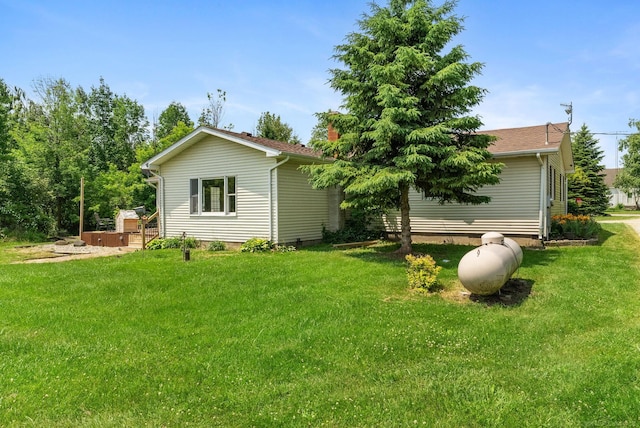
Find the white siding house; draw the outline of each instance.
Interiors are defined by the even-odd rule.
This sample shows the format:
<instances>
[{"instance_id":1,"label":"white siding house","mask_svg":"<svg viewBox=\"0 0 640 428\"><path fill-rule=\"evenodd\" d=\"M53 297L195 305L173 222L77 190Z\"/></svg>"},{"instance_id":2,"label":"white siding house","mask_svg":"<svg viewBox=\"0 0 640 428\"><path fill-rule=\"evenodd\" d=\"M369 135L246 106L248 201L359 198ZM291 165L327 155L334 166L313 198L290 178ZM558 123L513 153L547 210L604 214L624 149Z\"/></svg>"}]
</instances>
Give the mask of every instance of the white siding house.
<instances>
[{"instance_id":1,"label":"white siding house","mask_svg":"<svg viewBox=\"0 0 640 428\"><path fill-rule=\"evenodd\" d=\"M337 189L316 190L309 184L308 177L298 169L301 165L326 161L320 153L305 147L223 130L201 127L143 164L142 168L151 172L150 182L156 186L160 236L167 237L186 235L205 241L243 242L253 237L262 237L278 243L291 243L321 240L323 228L336 231L341 225L340 203L341 191ZM497 137L488 150L493 154L493 161L504 163L499 184L482 188L480 193L491 197L491 203L478 205L447 204L441 205L417 192L410 194L410 214L412 233L416 235L480 235L489 231L498 231L508 236L539 239L548 238L552 215L567 213L567 174L574 171L568 123L561 123L482 132ZM399 213L392 212L383 219L387 232L396 233L400 230Z\"/></svg>"},{"instance_id":2,"label":"white siding house","mask_svg":"<svg viewBox=\"0 0 640 428\"><path fill-rule=\"evenodd\" d=\"M549 236L551 216L567 213L567 174L574 171L568 122L520 128L505 129L480 132L498 137L489 148L495 160L504 164L499 184L482 188L479 193L491 197L491 203L478 205L468 205L453 203L441 205L437 201L426 199L421 193L413 192L410 196L410 218L412 235L478 235L491 231L497 231L508 236L542 239ZM385 225L388 232L397 233L400 229L399 212L386 216Z\"/></svg>"},{"instance_id":3,"label":"white siding house","mask_svg":"<svg viewBox=\"0 0 640 428\"><path fill-rule=\"evenodd\" d=\"M622 170L622 168L612 168L610 169L605 169L604 172L605 175L604 180L610 192L609 206L614 206L621 204L626 207L636 207L636 197L633 193L629 194L620 189L616 188L614 185L615 180L617 176Z\"/></svg>"},{"instance_id":4,"label":"white siding house","mask_svg":"<svg viewBox=\"0 0 640 428\"><path fill-rule=\"evenodd\" d=\"M331 199L339 196L334 190L313 190L306 176L298 169L299 165L322 161L318 152L303 146L254 137L247 133L238 133L205 127L200 127L141 166L153 175L150 180L157 190L160 236L167 237L186 235L205 241L243 242L253 237L266 238L278 243L291 243L321 240L323 227L334 231L339 225L339 204Z\"/></svg>"}]
</instances>

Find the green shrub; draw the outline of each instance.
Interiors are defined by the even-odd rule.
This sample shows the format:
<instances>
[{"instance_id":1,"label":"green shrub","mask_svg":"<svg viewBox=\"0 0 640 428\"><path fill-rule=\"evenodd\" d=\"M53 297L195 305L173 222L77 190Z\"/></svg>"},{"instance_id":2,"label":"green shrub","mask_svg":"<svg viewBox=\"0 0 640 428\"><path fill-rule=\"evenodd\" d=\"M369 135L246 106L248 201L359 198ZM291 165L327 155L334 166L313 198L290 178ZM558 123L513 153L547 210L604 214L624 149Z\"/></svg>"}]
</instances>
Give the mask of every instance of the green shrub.
<instances>
[{"instance_id":1,"label":"green shrub","mask_svg":"<svg viewBox=\"0 0 640 428\"><path fill-rule=\"evenodd\" d=\"M180 237L171 237L167 238L158 238L153 240L146 245L147 249L155 250L160 249L179 249L183 248L183 244L187 248L193 249L198 248L199 242L196 238L192 237L188 237L184 238L184 240Z\"/></svg>"},{"instance_id":2,"label":"green shrub","mask_svg":"<svg viewBox=\"0 0 640 428\"><path fill-rule=\"evenodd\" d=\"M240 250L242 252L249 252L253 253L258 252L264 252L271 251L274 246L272 242L266 239L262 238L257 238L255 237L248 240L241 245Z\"/></svg>"},{"instance_id":3,"label":"green shrub","mask_svg":"<svg viewBox=\"0 0 640 428\"><path fill-rule=\"evenodd\" d=\"M207 250L212 251L222 251L226 250L226 245L224 242L220 241L213 241L208 244Z\"/></svg>"},{"instance_id":4,"label":"green shrub","mask_svg":"<svg viewBox=\"0 0 640 428\"><path fill-rule=\"evenodd\" d=\"M345 222L344 227L336 231L328 231L323 226L322 239L324 243L336 244L352 242L357 242L380 239L383 234L382 230L372 226L373 219L376 214L360 209L354 209L350 211L350 216Z\"/></svg>"},{"instance_id":5,"label":"green shrub","mask_svg":"<svg viewBox=\"0 0 640 428\"><path fill-rule=\"evenodd\" d=\"M273 249L273 251L278 252L283 252L281 253L288 252L292 252L297 251L297 248L294 246L280 245L276 245Z\"/></svg>"},{"instance_id":6,"label":"green shrub","mask_svg":"<svg viewBox=\"0 0 640 428\"><path fill-rule=\"evenodd\" d=\"M146 244L146 249L154 250L158 250L163 248L164 239L162 238L157 238Z\"/></svg>"},{"instance_id":7,"label":"green shrub","mask_svg":"<svg viewBox=\"0 0 640 428\"><path fill-rule=\"evenodd\" d=\"M429 255L418 255L420 256L407 255L406 259L408 263L407 275L410 288L420 292L426 293L435 291L440 288L437 281L437 277L442 268L442 267L436 265L435 260Z\"/></svg>"}]
</instances>

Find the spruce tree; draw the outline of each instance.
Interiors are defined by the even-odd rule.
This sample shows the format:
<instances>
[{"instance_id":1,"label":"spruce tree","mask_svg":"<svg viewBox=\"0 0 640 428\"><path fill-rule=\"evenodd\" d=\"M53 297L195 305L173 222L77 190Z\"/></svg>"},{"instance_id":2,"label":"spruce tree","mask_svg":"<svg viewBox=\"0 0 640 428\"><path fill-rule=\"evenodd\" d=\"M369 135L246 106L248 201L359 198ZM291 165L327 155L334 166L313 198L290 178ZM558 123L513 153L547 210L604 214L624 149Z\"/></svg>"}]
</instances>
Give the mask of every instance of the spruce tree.
<instances>
[{"instance_id":1,"label":"spruce tree","mask_svg":"<svg viewBox=\"0 0 640 428\"><path fill-rule=\"evenodd\" d=\"M572 146L575 172L568 175L568 188L569 212L576 214L589 215L602 215L609 205L609 191L604 181L604 165L601 163L604 157L604 153L598 146L600 140L596 140L584 123L579 131L574 135Z\"/></svg>"},{"instance_id":2,"label":"spruce tree","mask_svg":"<svg viewBox=\"0 0 640 428\"><path fill-rule=\"evenodd\" d=\"M480 118L469 114L485 95L485 90L468 84L483 69L480 62L467 63L468 56L461 45L451 45L453 37L463 30L462 19L454 14L456 1L446 1L437 8L428 0L391 0L385 8L371 3L370 12L359 21L359 31L348 35L345 44L337 46L335 58L344 64L344 68L331 70L330 85L344 96L343 114L321 113L320 118L333 125L341 137L336 141L314 141L313 146L335 160L328 164L305 167L311 174L312 182L318 188L341 185L347 197L342 208L399 209L401 216L401 253L412 252L411 240L409 192L414 189L439 202L484 203L490 199L477 193L482 186L498 183L501 164L488 162L491 156L487 149L491 141L489 136L475 134L482 124Z\"/></svg>"}]
</instances>

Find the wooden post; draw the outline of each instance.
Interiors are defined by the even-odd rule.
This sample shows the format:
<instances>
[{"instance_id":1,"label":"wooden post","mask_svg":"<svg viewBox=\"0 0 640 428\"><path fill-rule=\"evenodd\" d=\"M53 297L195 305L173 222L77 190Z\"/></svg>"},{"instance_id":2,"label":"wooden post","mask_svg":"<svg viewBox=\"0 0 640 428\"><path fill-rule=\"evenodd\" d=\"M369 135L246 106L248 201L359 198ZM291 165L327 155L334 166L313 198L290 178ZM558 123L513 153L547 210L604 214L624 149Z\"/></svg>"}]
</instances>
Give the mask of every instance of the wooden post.
<instances>
[{"instance_id":1,"label":"wooden post","mask_svg":"<svg viewBox=\"0 0 640 428\"><path fill-rule=\"evenodd\" d=\"M84 214L84 177L81 177L80 190L80 208L79 229L79 239L82 239L83 228Z\"/></svg>"},{"instance_id":2,"label":"wooden post","mask_svg":"<svg viewBox=\"0 0 640 428\"><path fill-rule=\"evenodd\" d=\"M144 214L141 218L141 224L142 244L142 250L145 250L146 244L146 228L147 218Z\"/></svg>"}]
</instances>

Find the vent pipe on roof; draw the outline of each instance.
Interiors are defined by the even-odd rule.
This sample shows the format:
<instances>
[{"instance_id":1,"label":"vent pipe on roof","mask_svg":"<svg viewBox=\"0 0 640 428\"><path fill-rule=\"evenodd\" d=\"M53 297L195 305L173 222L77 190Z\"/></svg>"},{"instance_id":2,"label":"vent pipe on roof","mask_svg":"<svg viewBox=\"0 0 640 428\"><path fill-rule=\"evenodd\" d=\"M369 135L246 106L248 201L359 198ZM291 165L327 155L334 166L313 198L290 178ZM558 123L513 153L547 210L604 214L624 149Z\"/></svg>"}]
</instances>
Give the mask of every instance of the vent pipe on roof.
<instances>
[{"instance_id":1,"label":"vent pipe on roof","mask_svg":"<svg viewBox=\"0 0 640 428\"><path fill-rule=\"evenodd\" d=\"M545 145L548 145L549 143L549 125L551 125L551 122L547 122L546 125L546 138Z\"/></svg>"}]
</instances>

